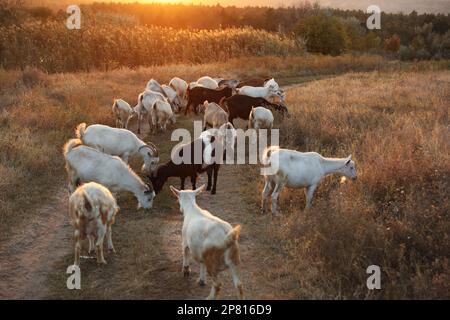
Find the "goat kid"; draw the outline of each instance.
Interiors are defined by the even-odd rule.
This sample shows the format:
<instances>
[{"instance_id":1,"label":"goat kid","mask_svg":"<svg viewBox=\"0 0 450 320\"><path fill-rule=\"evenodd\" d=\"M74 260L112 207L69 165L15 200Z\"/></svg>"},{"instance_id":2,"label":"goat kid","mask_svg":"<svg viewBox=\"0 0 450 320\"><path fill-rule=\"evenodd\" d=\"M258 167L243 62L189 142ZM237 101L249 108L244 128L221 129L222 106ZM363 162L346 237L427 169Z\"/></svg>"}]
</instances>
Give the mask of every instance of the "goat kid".
<instances>
[{"instance_id":1,"label":"goat kid","mask_svg":"<svg viewBox=\"0 0 450 320\"><path fill-rule=\"evenodd\" d=\"M89 255L96 246L98 264L106 264L103 252L103 241L106 234L107 240L107 245L110 252L115 252L112 240L112 226L115 221L115 217L119 209L115 199L109 190L103 186L97 183L91 182L81 186L69 197L69 215L71 223L74 228L75 252L74 265L80 266L80 255L82 247L82 240L88 237L89 243Z\"/></svg>"},{"instance_id":2,"label":"goat kid","mask_svg":"<svg viewBox=\"0 0 450 320\"><path fill-rule=\"evenodd\" d=\"M240 252L238 242L241 231L241 226L232 227L229 223L222 220L196 205L196 197L205 189L205 185L194 191L180 191L170 185L171 192L178 198L181 211L184 217L182 232L183 270L185 278L190 276L190 257L200 264L200 276L197 283L203 287L206 283L206 273L212 278L212 287L209 295L207 299L213 300L218 298L222 285L217 277L221 271L230 270L232 277L233 283L236 289L238 298L243 300L244 296L243 286L240 279Z\"/></svg>"}]
</instances>

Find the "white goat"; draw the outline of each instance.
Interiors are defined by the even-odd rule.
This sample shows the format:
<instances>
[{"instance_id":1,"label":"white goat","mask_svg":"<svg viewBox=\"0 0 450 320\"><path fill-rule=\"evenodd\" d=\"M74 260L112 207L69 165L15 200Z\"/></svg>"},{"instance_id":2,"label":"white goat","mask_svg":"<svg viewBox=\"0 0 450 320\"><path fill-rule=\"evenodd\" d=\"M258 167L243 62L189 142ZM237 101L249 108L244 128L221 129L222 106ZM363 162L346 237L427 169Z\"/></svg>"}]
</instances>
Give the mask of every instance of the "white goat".
<instances>
[{"instance_id":1,"label":"white goat","mask_svg":"<svg viewBox=\"0 0 450 320\"><path fill-rule=\"evenodd\" d=\"M176 77L175 77L170 81L169 86L171 87L176 91L182 103L183 108L186 105L187 101L186 94L188 87L188 85L186 81L180 78Z\"/></svg>"},{"instance_id":2,"label":"white goat","mask_svg":"<svg viewBox=\"0 0 450 320\"><path fill-rule=\"evenodd\" d=\"M224 124L219 128L213 128L206 131L202 132L199 138L202 139L204 146L203 158L204 162L203 165L205 166L210 165L215 163L220 164L224 163L225 158L229 156L229 158L234 159L235 151L235 145L237 137L237 132L230 122ZM215 151L213 157L213 150Z\"/></svg>"},{"instance_id":3,"label":"white goat","mask_svg":"<svg viewBox=\"0 0 450 320\"><path fill-rule=\"evenodd\" d=\"M146 89L146 91L150 91L157 92L161 94L165 97L167 98L167 97L163 89L161 84L156 80L155 79L151 79L147 84Z\"/></svg>"},{"instance_id":4,"label":"white goat","mask_svg":"<svg viewBox=\"0 0 450 320\"><path fill-rule=\"evenodd\" d=\"M69 181L69 189L70 193L74 192L77 186L83 183L92 182L96 182L104 186L113 192L129 191L133 193L139 202L138 209L142 208L147 209L152 208L155 193L150 185L146 185L131 169L129 166L118 157L108 155L90 147L82 145L82 141L78 139L72 139L65 144L64 149L64 154Z\"/></svg>"},{"instance_id":5,"label":"white goat","mask_svg":"<svg viewBox=\"0 0 450 320\"><path fill-rule=\"evenodd\" d=\"M212 78L208 76L204 76L197 80L197 84L204 87L215 90L216 89L219 87L218 82Z\"/></svg>"},{"instance_id":6,"label":"white goat","mask_svg":"<svg viewBox=\"0 0 450 320\"><path fill-rule=\"evenodd\" d=\"M228 113L217 104L215 103L210 103L206 100L204 103L205 116L204 117L204 130L206 130L208 125L212 127L213 128L218 128L227 123L228 123Z\"/></svg>"},{"instance_id":7,"label":"white goat","mask_svg":"<svg viewBox=\"0 0 450 320\"><path fill-rule=\"evenodd\" d=\"M318 185L325 176L335 173L339 173L350 179L356 179L357 177L355 162L351 160L351 156L344 159L330 158L326 158L315 152L307 153L284 149L274 146L266 149L263 154L262 165L265 166L264 171L265 185L262 194L262 213L266 211L267 198L272 194L272 213L277 214L277 204L278 198L284 187L292 188L296 189L301 188L306 188L306 209L310 208L311 206L314 193Z\"/></svg>"},{"instance_id":8,"label":"white goat","mask_svg":"<svg viewBox=\"0 0 450 320\"><path fill-rule=\"evenodd\" d=\"M138 115L138 134L142 133L141 132L141 122L144 115L147 115L147 120L151 129L152 125L152 120L150 116L150 113L154 106L157 101L162 101L167 102L166 97L161 93L149 90L147 90L139 95L138 99L138 103L133 112L133 116Z\"/></svg>"},{"instance_id":9,"label":"white goat","mask_svg":"<svg viewBox=\"0 0 450 320\"><path fill-rule=\"evenodd\" d=\"M284 91L280 90L279 86L273 78L265 83L264 87L259 87L245 86L236 90L239 95L244 95L249 96L255 98L263 98L268 99L278 97L284 102L285 96Z\"/></svg>"},{"instance_id":10,"label":"white goat","mask_svg":"<svg viewBox=\"0 0 450 320\"><path fill-rule=\"evenodd\" d=\"M218 278L218 273L229 268L232 275L234 285L237 290L239 299L243 299L243 288L240 278L240 253L238 243L241 228L239 225L234 228L228 223L214 216L206 210L200 208L196 202L196 197L205 189L205 185L194 191L180 191L170 185L170 188L173 194L178 198L181 211L184 217L182 232L183 268L184 276L189 278L190 272L190 255L200 264L200 276L198 282L203 287L206 283L206 272L211 276L213 284L208 299L217 299L221 288L221 284Z\"/></svg>"},{"instance_id":11,"label":"white goat","mask_svg":"<svg viewBox=\"0 0 450 320\"><path fill-rule=\"evenodd\" d=\"M144 172L152 172L156 167L159 162L159 154L156 146L151 143L146 143L139 139L135 134L128 130L122 129L112 128L108 126L98 124L87 127L85 123L81 123L76 130L76 137L81 140L84 145L94 148L109 155L118 156L126 163L129 163L129 158L136 155L140 155L144 163L142 170Z\"/></svg>"},{"instance_id":12,"label":"white goat","mask_svg":"<svg viewBox=\"0 0 450 320\"><path fill-rule=\"evenodd\" d=\"M166 96L172 107L173 112L177 113L178 112L180 111L183 105L181 99L176 91L171 87L166 85L162 85L162 88L165 93Z\"/></svg>"},{"instance_id":13,"label":"white goat","mask_svg":"<svg viewBox=\"0 0 450 320\"><path fill-rule=\"evenodd\" d=\"M128 128L129 120L132 116L133 110L130 105L125 101L121 99L116 99L118 100L115 100L112 107L112 111L116 118L116 127L124 128L126 129Z\"/></svg>"},{"instance_id":14,"label":"white goat","mask_svg":"<svg viewBox=\"0 0 450 320\"><path fill-rule=\"evenodd\" d=\"M70 196L69 203L69 214L72 226L75 228L74 234L75 246L75 254L74 265L80 266L80 256L82 245L81 241L87 237L89 241L89 255L94 248L94 242L97 253L97 264L106 264L103 252L103 241L106 234L107 240L108 250L115 252L112 240L112 226L115 221L115 216L119 209L115 199L109 190L101 185L93 182L81 186Z\"/></svg>"},{"instance_id":15,"label":"white goat","mask_svg":"<svg viewBox=\"0 0 450 320\"><path fill-rule=\"evenodd\" d=\"M175 124L176 122L175 116L169 103L165 101L161 101L157 100L154 105L150 112L152 121L153 128L156 133L159 124L160 129L165 132L169 123Z\"/></svg>"},{"instance_id":16,"label":"white goat","mask_svg":"<svg viewBox=\"0 0 450 320\"><path fill-rule=\"evenodd\" d=\"M263 107L259 107L255 108L252 108L252 110L249 117L249 128L252 128L257 130L262 129L272 129L273 125L274 119L273 113L268 109Z\"/></svg>"}]
</instances>

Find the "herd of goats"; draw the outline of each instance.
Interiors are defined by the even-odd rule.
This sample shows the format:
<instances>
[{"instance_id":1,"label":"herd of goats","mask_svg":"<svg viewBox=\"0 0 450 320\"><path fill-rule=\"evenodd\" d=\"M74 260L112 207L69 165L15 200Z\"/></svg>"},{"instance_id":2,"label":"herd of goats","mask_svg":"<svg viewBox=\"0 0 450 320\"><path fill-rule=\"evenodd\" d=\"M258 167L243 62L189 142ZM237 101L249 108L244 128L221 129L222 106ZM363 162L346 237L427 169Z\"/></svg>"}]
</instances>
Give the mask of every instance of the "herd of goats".
<instances>
[{"instance_id":1,"label":"herd of goats","mask_svg":"<svg viewBox=\"0 0 450 320\"><path fill-rule=\"evenodd\" d=\"M108 251L114 251L111 228L119 208L112 193L131 192L137 198L138 208L151 209L155 197L159 194L170 177L178 177L181 181L181 191L170 185L170 190L178 200L184 219L182 232L183 266L184 277L188 277L190 273L190 257L200 264L200 276L198 282L203 287L206 282L206 272L212 278L212 287L208 299L217 299L221 286L218 277L219 272L229 269L239 298L243 299L243 288L239 274L240 258L238 242L241 226L234 227L197 205L196 198L205 189L216 195L218 173L222 162L214 161L217 152L225 157L226 152L234 152L236 133L233 120L239 118L248 121L248 128L261 129L272 129L274 120L273 111L279 112L284 116L289 114L285 102L285 94L274 79L254 79L246 81L228 80L204 77L190 84L179 78L173 78L168 85L161 85L155 80L150 80L144 92L139 95L138 104L133 109L125 100L115 100L112 109L116 119L116 128L98 124L87 126L83 123L77 126L75 138L65 144L64 151L70 191L69 208L70 220L75 229L75 265L80 265L81 241L87 238L89 243L89 253L96 249L98 264L105 264L103 242L106 235ZM266 212L268 199L272 196L272 213L276 215L278 197L284 188L306 188L306 208L310 207L315 190L322 179L329 174L338 173L350 179L356 179L356 167L351 158L326 158L314 152L304 153L272 146L263 151L261 162L263 167L275 169L264 175L265 183L262 193L262 211ZM166 130L168 125L176 123L176 116L184 110L185 116L190 112L204 113L204 132L190 144L182 145L174 152L182 158L187 154L188 161L179 163L172 160L160 165L158 148L152 143L146 143L128 128L131 119L138 118L137 134L141 134L141 122L146 116L151 131ZM145 183L128 165L129 157L140 156L143 161L142 171L147 173L151 183ZM208 184L197 189L196 182L199 174L207 172ZM184 191L186 177L191 179L193 191ZM195 159L195 150L201 150L201 160Z\"/></svg>"}]
</instances>

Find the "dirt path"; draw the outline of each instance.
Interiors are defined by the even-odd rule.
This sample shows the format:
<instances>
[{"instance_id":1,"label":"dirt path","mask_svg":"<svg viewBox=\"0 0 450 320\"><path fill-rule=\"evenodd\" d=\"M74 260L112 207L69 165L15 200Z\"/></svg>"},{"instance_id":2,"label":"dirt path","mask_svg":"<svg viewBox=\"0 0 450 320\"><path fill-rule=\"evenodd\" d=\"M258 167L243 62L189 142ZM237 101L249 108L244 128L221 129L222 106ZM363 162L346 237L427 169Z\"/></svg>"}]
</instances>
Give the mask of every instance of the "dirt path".
<instances>
[{"instance_id":1,"label":"dirt path","mask_svg":"<svg viewBox=\"0 0 450 320\"><path fill-rule=\"evenodd\" d=\"M36 214L22 229L18 230L11 236L7 242L0 244L0 299L38 299L47 296L47 288L44 284L49 273L53 270L55 262L63 257L67 254L69 249L67 245L70 234L70 229L67 222L67 202L68 196L66 188L61 188L54 196L51 202L37 209Z\"/></svg>"},{"instance_id":2,"label":"dirt path","mask_svg":"<svg viewBox=\"0 0 450 320\"><path fill-rule=\"evenodd\" d=\"M119 204L123 208L114 230L114 239L119 253L107 257L108 265L101 268L97 267L93 261L82 260L83 289L77 293L66 289L66 267L71 264L73 251L71 237L72 231L67 218L67 207L68 197L66 187L61 185L52 200L36 210L36 214L22 229L18 230L4 243L0 243L0 299L38 299L42 298L85 299L99 298L152 299L203 299L208 295L210 287L199 288L196 283L199 267L194 261L191 266L193 272L190 279L184 279L181 272L181 237L182 219L176 200L169 196L167 190L157 201L151 214L136 213L134 197L119 197ZM218 194L214 196L204 192L199 198L199 205L233 225L241 224L243 229L240 241L242 261L242 279L248 299L266 299L283 298L282 289L282 280L270 278L270 269L276 268L276 259L271 259L271 249L264 241L264 237L271 222L269 217L260 215L255 199L258 193L257 186L260 178L258 174L249 175L250 168L246 166L222 166L219 177ZM236 295L228 273L223 273L221 278L224 285L221 297L227 299L234 299ZM170 141L170 133L150 138L168 155L173 144L164 145L164 141ZM192 126L192 119L181 118L177 127L185 127ZM206 182L206 177L202 176L198 182L198 186ZM180 181L176 179L169 182L178 187ZM296 86L289 86L284 89L289 89ZM148 129L145 125L142 132Z\"/></svg>"}]
</instances>

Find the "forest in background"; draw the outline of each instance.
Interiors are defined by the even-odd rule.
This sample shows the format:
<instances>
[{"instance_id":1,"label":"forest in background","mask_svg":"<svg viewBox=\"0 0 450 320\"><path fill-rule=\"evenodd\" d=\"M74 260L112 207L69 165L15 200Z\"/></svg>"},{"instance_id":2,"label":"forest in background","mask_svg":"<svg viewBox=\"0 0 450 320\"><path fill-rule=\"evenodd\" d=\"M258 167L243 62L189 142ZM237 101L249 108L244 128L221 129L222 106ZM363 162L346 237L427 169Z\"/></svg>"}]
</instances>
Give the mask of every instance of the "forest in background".
<instances>
[{"instance_id":1,"label":"forest in background","mask_svg":"<svg viewBox=\"0 0 450 320\"><path fill-rule=\"evenodd\" d=\"M16 1L7 1L0 4L0 65L4 68L24 68L29 65L49 72L72 71L107 70L123 66L130 67L158 65L170 63L201 63L219 61L246 56L273 56L301 55L306 52L337 56L345 53L360 54L377 54L396 59L407 60L450 59L450 14L382 13L380 30L367 30L366 23L369 14L362 11L322 8L318 4L305 1L294 7L273 8L265 7L232 7L172 4L106 3L97 3L82 5L82 30L66 30L64 23L68 15L56 7L30 7Z\"/></svg>"}]
</instances>

